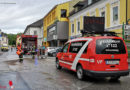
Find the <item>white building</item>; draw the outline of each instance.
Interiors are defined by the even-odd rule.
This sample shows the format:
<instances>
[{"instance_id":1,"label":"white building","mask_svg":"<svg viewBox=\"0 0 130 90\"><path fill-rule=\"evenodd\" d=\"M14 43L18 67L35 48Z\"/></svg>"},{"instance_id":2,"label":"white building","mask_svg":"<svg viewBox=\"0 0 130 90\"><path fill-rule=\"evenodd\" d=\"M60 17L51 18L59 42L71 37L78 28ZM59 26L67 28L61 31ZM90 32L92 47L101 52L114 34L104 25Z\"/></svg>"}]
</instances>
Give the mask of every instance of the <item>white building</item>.
<instances>
[{"instance_id":1,"label":"white building","mask_svg":"<svg viewBox=\"0 0 130 90\"><path fill-rule=\"evenodd\" d=\"M37 35L38 37L38 41L37 39L38 43L37 41L38 44L38 48L40 46L42 46L43 40L43 19L41 19L27 26L24 32L24 35Z\"/></svg>"}]
</instances>

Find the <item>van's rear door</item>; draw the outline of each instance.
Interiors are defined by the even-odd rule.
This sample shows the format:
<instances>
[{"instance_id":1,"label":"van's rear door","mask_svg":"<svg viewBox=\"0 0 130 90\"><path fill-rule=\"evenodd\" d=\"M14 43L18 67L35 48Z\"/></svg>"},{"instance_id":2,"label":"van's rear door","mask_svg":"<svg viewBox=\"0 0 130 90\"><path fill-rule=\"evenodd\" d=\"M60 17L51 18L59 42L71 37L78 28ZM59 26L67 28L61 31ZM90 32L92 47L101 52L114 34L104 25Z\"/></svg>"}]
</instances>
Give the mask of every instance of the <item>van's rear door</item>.
<instances>
[{"instance_id":1,"label":"van's rear door","mask_svg":"<svg viewBox=\"0 0 130 90\"><path fill-rule=\"evenodd\" d=\"M95 65L96 70L105 71L112 71L127 70L128 68L128 61L127 63L128 56L126 48L124 44L123 40L119 39L112 39L108 38L110 39L106 38L108 39L97 39L96 42L96 54L95 61L96 67Z\"/></svg>"}]
</instances>

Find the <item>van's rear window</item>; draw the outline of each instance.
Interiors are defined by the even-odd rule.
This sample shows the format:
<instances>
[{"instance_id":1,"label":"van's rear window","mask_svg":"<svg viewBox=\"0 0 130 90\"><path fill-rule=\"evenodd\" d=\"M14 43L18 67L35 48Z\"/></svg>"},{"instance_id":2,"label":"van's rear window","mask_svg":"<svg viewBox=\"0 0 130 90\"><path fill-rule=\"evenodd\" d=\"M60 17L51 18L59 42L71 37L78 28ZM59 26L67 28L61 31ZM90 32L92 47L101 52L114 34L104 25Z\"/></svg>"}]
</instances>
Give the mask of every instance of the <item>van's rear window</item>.
<instances>
[{"instance_id":1,"label":"van's rear window","mask_svg":"<svg viewBox=\"0 0 130 90\"><path fill-rule=\"evenodd\" d=\"M126 52L124 44L122 40L118 39L98 39L96 42L96 54L125 54Z\"/></svg>"}]
</instances>

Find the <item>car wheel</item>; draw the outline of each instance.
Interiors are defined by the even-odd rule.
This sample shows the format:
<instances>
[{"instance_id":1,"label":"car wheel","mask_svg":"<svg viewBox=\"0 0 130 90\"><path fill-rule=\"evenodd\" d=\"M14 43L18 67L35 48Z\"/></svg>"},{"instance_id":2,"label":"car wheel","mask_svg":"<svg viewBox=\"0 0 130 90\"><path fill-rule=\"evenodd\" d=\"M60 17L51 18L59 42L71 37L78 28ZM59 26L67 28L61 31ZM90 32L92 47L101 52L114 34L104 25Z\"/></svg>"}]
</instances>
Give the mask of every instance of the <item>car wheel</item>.
<instances>
[{"instance_id":1,"label":"car wheel","mask_svg":"<svg viewBox=\"0 0 130 90\"><path fill-rule=\"evenodd\" d=\"M120 78L120 76L114 76L116 77L111 77L111 80L114 81L118 81Z\"/></svg>"},{"instance_id":2,"label":"car wheel","mask_svg":"<svg viewBox=\"0 0 130 90\"><path fill-rule=\"evenodd\" d=\"M84 71L81 65L78 65L77 68L77 77L79 80L83 80L84 78Z\"/></svg>"},{"instance_id":3,"label":"car wheel","mask_svg":"<svg viewBox=\"0 0 130 90\"><path fill-rule=\"evenodd\" d=\"M62 68L59 63L59 60L56 60L56 68L60 70Z\"/></svg>"},{"instance_id":4,"label":"car wheel","mask_svg":"<svg viewBox=\"0 0 130 90\"><path fill-rule=\"evenodd\" d=\"M53 57L57 56L55 55L57 54L53 53Z\"/></svg>"}]
</instances>

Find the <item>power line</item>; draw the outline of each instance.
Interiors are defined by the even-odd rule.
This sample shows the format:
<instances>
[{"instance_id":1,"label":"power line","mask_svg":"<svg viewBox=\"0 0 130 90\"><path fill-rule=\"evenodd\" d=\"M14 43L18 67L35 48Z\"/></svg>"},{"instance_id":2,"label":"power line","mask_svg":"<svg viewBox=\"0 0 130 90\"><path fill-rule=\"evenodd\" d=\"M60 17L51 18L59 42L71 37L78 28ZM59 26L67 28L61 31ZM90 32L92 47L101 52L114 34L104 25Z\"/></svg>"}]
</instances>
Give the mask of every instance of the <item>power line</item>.
<instances>
[{"instance_id":1,"label":"power line","mask_svg":"<svg viewBox=\"0 0 130 90\"><path fill-rule=\"evenodd\" d=\"M4 2L0 2L0 4L16 4L16 3Z\"/></svg>"}]
</instances>

